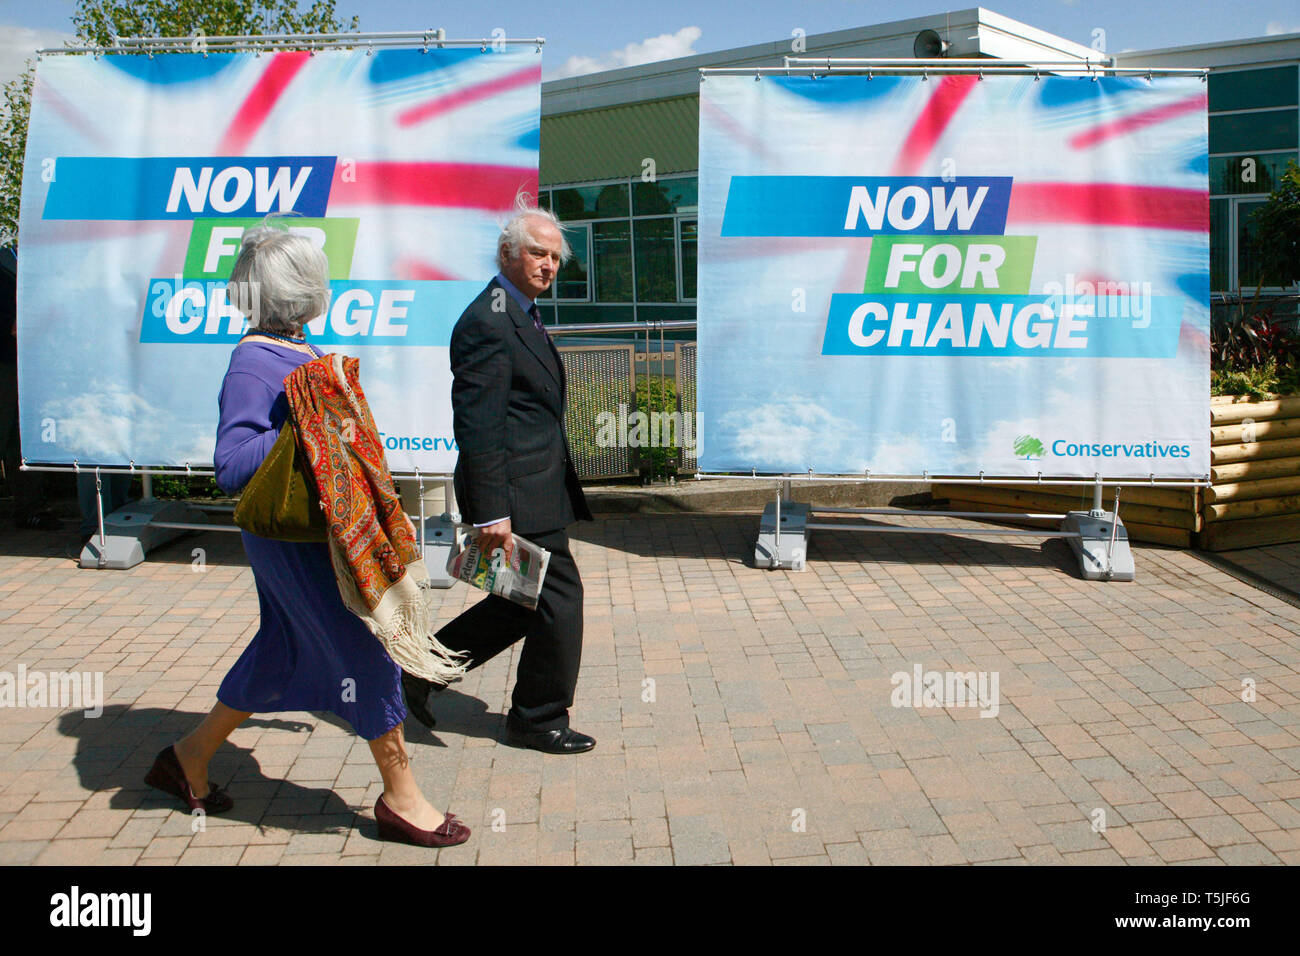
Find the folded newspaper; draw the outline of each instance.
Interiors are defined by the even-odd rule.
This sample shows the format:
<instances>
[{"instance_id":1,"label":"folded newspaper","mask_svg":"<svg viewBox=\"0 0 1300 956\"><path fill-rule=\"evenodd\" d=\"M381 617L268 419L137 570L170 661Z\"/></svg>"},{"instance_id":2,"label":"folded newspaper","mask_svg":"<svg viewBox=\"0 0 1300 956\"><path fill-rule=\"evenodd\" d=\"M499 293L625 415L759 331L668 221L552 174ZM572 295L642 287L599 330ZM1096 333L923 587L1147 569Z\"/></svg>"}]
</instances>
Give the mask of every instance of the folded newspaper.
<instances>
[{"instance_id":1,"label":"folded newspaper","mask_svg":"<svg viewBox=\"0 0 1300 956\"><path fill-rule=\"evenodd\" d=\"M487 555L479 545L476 533L466 537L465 547L450 556L446 568L449 575L470 585L531 609L536 608L550 558L550 552L516 535L512 535L514 543L510 559L506 560L503 550L499 548Z\"/></svg>"}]
</instances>

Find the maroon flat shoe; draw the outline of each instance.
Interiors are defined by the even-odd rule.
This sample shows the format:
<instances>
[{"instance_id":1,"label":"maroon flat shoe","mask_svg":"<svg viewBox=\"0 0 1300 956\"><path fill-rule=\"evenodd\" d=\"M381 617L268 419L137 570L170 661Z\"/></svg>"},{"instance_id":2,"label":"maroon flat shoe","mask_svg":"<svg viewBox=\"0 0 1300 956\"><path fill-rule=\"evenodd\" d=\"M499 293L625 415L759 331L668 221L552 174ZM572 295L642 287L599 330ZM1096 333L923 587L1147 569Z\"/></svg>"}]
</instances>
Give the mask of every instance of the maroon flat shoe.
<instances>
[{"instance_id":1,"label":"maroon flat shoe","mask_svg":"<svg viewBox=\"0 0 1300 956\"><path fill-rule=\"evenodd\" d=\"M375 807L375 812L380 839L419 846L437 848L458 845L467 841L472 831L452 814L446 812L444 823L434 830L423 830L414 826L390 809L381 795Z\"/></svg>"},{"instance_id":2,"label":"maroon flat shoe","mask_svg":"<svg viewBox=\"0 0 1300 956\"><path fill-rule=\"evenodd\" d=\"M185 803L190 811L202 810L206 813L217 814L229 811L233 806L233 799L215 784L210 784L210 792L203 800L195 796L176 755L174 746L170 745L159 753L152 767L144 779L146 784L178 798Z\"/></svg>"}]
</instances>

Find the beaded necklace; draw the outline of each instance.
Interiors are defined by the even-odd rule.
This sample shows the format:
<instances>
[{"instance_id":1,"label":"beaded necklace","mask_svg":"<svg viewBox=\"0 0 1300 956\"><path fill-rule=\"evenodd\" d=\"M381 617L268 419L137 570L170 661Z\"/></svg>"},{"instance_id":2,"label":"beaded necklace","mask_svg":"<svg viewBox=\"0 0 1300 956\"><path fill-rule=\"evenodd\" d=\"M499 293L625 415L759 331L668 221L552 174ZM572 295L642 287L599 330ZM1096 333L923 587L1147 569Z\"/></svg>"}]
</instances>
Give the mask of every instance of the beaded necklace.
<instances>
[{"instance_id":1,"label":"beaded necklace","mask_svg":"<svg viewBox=\"0 0 1300 956\"><path fill-rule=\"evenodd\" d=\"M261 336L279 340L292 344L299 345L307 345L305 337L297 338L285 334L259 329L250 329L241 336L241 339L250 336Z\"/></svg>"}]
</instances>

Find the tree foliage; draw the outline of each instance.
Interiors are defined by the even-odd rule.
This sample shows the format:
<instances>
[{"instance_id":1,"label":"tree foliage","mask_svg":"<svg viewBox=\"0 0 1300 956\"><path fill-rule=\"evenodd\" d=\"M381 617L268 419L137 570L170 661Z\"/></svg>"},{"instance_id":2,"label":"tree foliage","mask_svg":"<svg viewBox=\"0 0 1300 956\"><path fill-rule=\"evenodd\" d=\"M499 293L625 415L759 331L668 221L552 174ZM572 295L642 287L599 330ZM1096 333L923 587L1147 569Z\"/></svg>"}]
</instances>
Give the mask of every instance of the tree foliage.
<instances>
[{"instance_id":1,"label":"tree foliage","mask_svg":"<svg viewBox=\"0 0 1300 956\"><path fill-rule=\"evenodd\" d=\"M315 0L304 8L302 0L78 0L72 19L78 41L67 46L111 46L115 37L142 36L225 36L297 33L340 33L359 29L359 17L344 23L335 17L335 0ZM20 77L5 85L3 112L0 116L0 247L17 245L22 172L35 67L31 63Z\"/></svg>"},{"instance_id":2,"label":"tree foliage","mask_svg":"<svg viewBox=\"0 0 1300 956\"><path fill-rule=\"evenodd\" d=\"M1300 279L1300 167L1292 160L1266 203L1253 212L1251 223L1254 228L1253 244L1260 261L1260 285L1290 286Z\"/></svg>"},{"instance_id":3,"label":"tree foliage","mask_svg":"<svg viewBox=\"0 0 1300 956\"><path fill-rule=\"evenodd\" d=\"M32 87L35 74L34 67L29 65L24 74L4 85L4 101L3 112L0 116L0 248L16 247L18 231L18 216L21 188L21 181Z\"/></svg>"},{"instance_id":4,"label":"tree foliage","mask_svg":"<svg viewBox=\"0 0 1300 956\"><path fill-rule=\"evenodd\" d=\"M97 45L110 46L115 36L219 36L346 32L360 27L356 16L345 26L334 16L335 0L316 0L306 9L300 9L300 0L79 0L72 18L78 38Z\"/></svg>"}]
</instances>

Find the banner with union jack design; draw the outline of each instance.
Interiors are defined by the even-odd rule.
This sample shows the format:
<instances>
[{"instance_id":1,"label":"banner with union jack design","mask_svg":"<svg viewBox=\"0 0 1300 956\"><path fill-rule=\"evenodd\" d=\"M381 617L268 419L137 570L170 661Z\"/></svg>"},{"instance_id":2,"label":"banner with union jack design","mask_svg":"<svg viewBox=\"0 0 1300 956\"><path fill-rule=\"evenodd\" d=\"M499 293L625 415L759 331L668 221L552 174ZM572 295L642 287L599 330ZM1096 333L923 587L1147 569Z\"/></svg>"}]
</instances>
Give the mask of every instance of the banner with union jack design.
<instances>
[{"instance_id":1,"label":"banner with union jack design","mask_svg":"<svg viewBox=\"0 0 1300 956\"><path fill-rule=\"evenodd\" d=\"M29 462L209 466L212 461L219 389L232 347L247 326L225 289L244 231L274 212L291 214L284 224L322 246L329 262L332 296L329 312L308 324L307 338L322 349L360 357L361 378L395 472L449 473L455 462L447 346L455 319L494 273L496 237L520 190L537 194L541 64L538 49L489 46L309 52L53 56L40 63L32 104L20 219L18 327L22 452Z\"/></svg>"},{"instance_id":2,"label":"banner with union jack design","mask_svg":"<svg viewBox=\"0 0 1300 956\"><path fill-rule=\"evenodd\" d=\"M1209 257L1206 87L1200 77L935 76L769 76L707 76L701 85L698 404L701 422L700 464L707 471L829 474L1204 478L1209 466Z\"/></svg>"}]
</instances>

